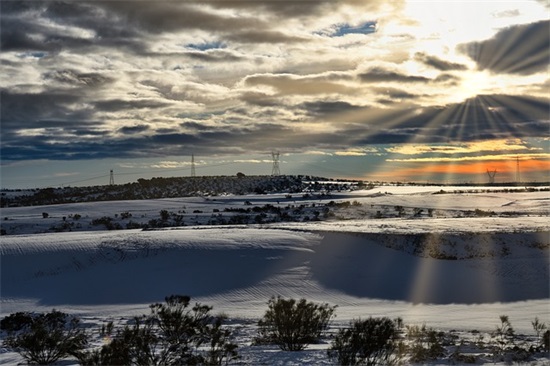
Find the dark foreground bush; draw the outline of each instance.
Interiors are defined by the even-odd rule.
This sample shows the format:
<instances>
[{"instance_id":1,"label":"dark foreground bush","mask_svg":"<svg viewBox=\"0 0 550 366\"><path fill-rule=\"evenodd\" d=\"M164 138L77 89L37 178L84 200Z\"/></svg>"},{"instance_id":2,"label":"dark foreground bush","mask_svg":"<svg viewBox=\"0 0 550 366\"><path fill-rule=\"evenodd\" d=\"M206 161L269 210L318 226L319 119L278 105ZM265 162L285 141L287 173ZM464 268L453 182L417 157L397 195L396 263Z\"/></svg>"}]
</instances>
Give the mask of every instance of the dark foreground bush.
<instances>
[{"instance_id":1,"label":"dark foreground bush","mask_svg":"<svg viewBox=\"0 0 550 366\"><path fill-rule=\"evenodd\" d=\"M334 315L335 306L331 306L327 304L315 304L304 299L299 300L291 299L286 300L279 297L272 297L268 302L268 309L261 320L258 322L259 330L259 335L255 342L260 343L266 343L277 344L282 350L289 351L297 351L305 349L308 344L317 342L321 337L322 333L327 329L330 321Z\"/></svg>"},{"instance_id":2,"label":"dark foreground bush","mask_svg":"<svg viewBox=\"0 0 550 366\"><path fill-rule=\"evenodd\" d=\"M336 359L339 365L386 365L390 364L396 360L395 352L398 345L398 331L394 322L386 317L381 318L371 318L364 320L356 320L351 323L349 328L339 330L327 352L329 356L332 360Z\"/></svg>"},{"instance_id":3,"label":"dark foreground bush","mask_svg":"<svg viewBox=\"0 0 550 366\"><path fill-rule=\"evenodd\" d=\"M178 295L166 297L166 303L162 304L158 303L150 306L151 310L149 315L135 318L133 324L126 326L115 334L111 342L100 349L81 354L79 359L83 365L220 365L225 361L235 360L238 356L236 351L237 345L230 342L230 331L222 328L224 317L210 315L211 307L197 303L192 309L188 309L191 297Z\"/></svg>"},{"instance_id":4,"label":"dark foreground bush","mask_svg":"<svg viewBox=\"0 0 550 366\"><path fill-rule=\"evenodd\" d=\"M0 322L0 329L8 334L2 343L7 347L17 352L29 363L42 365L51 364L61 359L71 356L76 356L87 344L88 339L86 334L83 330L79 328L79 319L64 313L54 310L50 312L37 314L25 312L20 312L12 314L4 318Z\"/></svg>"}]
</instances>

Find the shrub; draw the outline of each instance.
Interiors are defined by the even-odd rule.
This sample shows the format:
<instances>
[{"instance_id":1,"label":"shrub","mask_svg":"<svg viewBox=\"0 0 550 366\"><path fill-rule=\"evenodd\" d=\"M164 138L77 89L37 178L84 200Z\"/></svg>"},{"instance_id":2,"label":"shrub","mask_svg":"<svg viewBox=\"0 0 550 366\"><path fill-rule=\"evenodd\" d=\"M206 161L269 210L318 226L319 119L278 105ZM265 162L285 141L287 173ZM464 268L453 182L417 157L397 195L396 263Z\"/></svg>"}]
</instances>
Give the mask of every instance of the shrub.
<instances>
[{"instance_id":1,"label":"shrub","mask_svg":"<svg viewBox=\"0 0 550 366\"><path fill-rule=\"evenodd\" d=\"M550 330L546 330L543 335L542 338L542 345L543 349L547 351L547 352L550 351Z\"/></svg>"},{"instance_id":2,"label":"shrub","mask_svg":"<svg viewBox=\"0 0 550 366\"><path fill-rule=\"evenodd\" d=\"M386 316L382 318L370 318L366 320L356 320L351 323L349 328L339 330L332 343L327 353L331 359L337 359L339 365L367 365L388 364L392 362L392 359L398 343L398 334L396 324Z\"/></svg>"},{"instance_id":3,"label":"shrub","mask_svg":"<svg viewBox=\"0 0 550 366\"><path fill-rule=\"evenodd\" d=\"M79 328L79 319L53 309L50 313L37 313L19 312L9 315L0 321L0 330L7 332L7 336L4 340L3 344L18 353L26 360L30 363L45 365L54 363L60 359L72 356L76 356L87 344L88 338L85 332Z\"/></svg>"},{"instance_id":4,"label":"shrub","mask_svg":"<svg viewBox=\"0 0 550 366\"><path fill-rule=\"evenodd\" d=\"M142 225L140 223L130 220L126 225L126 229L137 229L142 228Z\"/></svg>"},{"instance_id":5,"label":"shrub","mask_svg":"<svg viewBox=\"0 0 550 366\"><path fill-rule=\"evenodd\" d=\"M444 348L442 344L442 334L437 332L431 328L427 328L424 324L422 327L416 326L407 326L407 337L413 341L410 347L410 361L416 363L421 363L430 360L434 360L444 355Z\"/></svg>"},{"instance_id":6,"label":"shrub","mask_svg":"<svg viewBox=\"0 0 550 366\"><path fill-rule=\"evenodd\" d=\"M187 309L190 302L190 296L173 295L166 298L163 304L157 303L150 306L151 312L148 316L136 317L132 325L128 325L118 331L111 342L100 349L82 354L80 358L81 363L90 365L95 364L122 364L155 365L220 365L225 361L235 360L238 356L236 351L237 345L230 342L231 331L222 328L224 317L209 315L211 307L197 303L191 310Z\"/></svg>"},{"instance_id":7,"label":"shrub","mask_svg":"<svg viewBox=\"0 0 550 366\"><path fill-rule=\"evenodd\" d=\"M107 216L102 216L104 217L93 219L91 222L92 225L96 226L100 225L104 225L108 230L112 230L114 227L113 222L112 224L113 219L112 218Z\"/></svg>"},{"instance_id":8,"label":"shrub","mask_svg":"<svg viewBox=\"0 0 550 366\"><path fill-rule=\"evenodd\" d=\"M515 332L511 324L507 315L502 315L499 317L502 324L498 325L492 335L496 340L498 346L496 350L498 354L498 352L502 352L508 347L513 345L515 336Z\"/></svg>"},{"instance_id":9,"label":"shrub","mask_svg":"<svg viewBox=\"0 0 550 366\"><path fill-rule=\"evenodd\" d=\"M540 342L540 336L547 328L546 324L539 321L538 317L535 317L535 320L531 322L533 329L535 332L537 336L537 338Z\"/></svg>"},{"instance_id":10,"label":"shrub","mask_svg":"<svg viewBox=\"0 0 550 366\"><path fill-rule=\"evenodd\" d=\"M162 221L167 221L170 217L170 213L166 210L162 209L159 213Z\"/></svg>"},{"instance_id":11,"label":"shrub","mask_svg":"<svg viewBox=\"0 0 550 366\"><path fill-rule=\"evenodd\" d=\"M130 212L126 211L120 214L121 219L128 219L132 217L132 214Z\"/></svg>"},{"instance_id":12,"label":"shrub","mask_svg":"<svg viewBox=\"0 0 550 366\"><path fill-rule=\"evenodd\" d=\"M321 337L322 333L327 329L330 321L334 315L335 306L331 306L328 304L317 304L301 299L298 301L294 299L285 300L280 297L272 297L268 302L268 308L263 317L258 323L259 329L259 337L255 340L259 343L270 343L277 344L282 350L289 351L297 351L305 349L308 344L317 342Z\"/></svg>"}]
</instances>

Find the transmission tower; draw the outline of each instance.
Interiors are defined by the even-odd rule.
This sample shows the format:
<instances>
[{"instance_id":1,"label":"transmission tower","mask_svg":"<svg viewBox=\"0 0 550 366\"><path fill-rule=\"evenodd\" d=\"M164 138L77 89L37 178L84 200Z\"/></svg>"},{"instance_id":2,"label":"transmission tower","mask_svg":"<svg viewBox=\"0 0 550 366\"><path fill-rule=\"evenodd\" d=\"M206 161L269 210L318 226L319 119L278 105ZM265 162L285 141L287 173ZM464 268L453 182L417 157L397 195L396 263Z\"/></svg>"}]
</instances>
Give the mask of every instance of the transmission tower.
<instances>
[{"instance_id":1,"label":"transmission tower","mask_svg":"<svg viewBox=\"0 0 550 366\"><path fill-rule=\"evenodd\" d=\"M195 165L194 154L192 154L191 171L191 177L195 177L196 175Z\"/></svg>"},{"instance_id":2,"label":"transmission tower","mask_svg":"<svg viewBox=\"0 0 550 366\"><path fill-rule=\"evenodd\" d=\"M272 170L272 176L276 176L280 175L279 160L280 153L278 152L272 152L272 159L273 163Z\"/></svg>"},{"instance_id":3,"label":"transmission tower","mask_svg":"<svg viewBox=\"0 0 550 366\"><path fill-rule=\"evenodd\" d=\"M494 184L495 180L495 176L497 172L497 171L495 168L493 171L489 171L487 168L487 173L489 177L489 184Z\"/></svg>"},{"instance_id":4,"label":"transmission tower","mask_svg":"<svg viewBox=\"0 0 550 366\"><path fill-rule=\"evenodd\" d=\"M114 174L112 168L110 171L110 176L109 185L114 185Z\"/></svg>"},{"instance_id":5,"label":"transmission tower","mask_svg":"<svg viewBox=\"0 0 550 366\"><path fill-rule=\"evenodd\" d=\"M516 159L516 183L520 184L520 169L519 156L517 156Z\"/></svg>"}]
</instances>

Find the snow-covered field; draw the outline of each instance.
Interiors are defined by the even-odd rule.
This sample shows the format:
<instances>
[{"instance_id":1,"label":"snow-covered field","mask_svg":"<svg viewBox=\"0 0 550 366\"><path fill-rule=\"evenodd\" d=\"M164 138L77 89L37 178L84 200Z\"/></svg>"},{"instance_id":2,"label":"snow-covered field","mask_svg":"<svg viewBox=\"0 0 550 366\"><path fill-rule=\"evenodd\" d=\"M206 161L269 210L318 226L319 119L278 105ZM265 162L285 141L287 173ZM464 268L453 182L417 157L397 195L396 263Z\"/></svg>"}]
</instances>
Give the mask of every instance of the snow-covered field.
<instances>
[{"instance_id":1,"label":"snow-covered field","mask_svg":"<svg viewBox=\"0 0 550 366\"><path fill-rule=\"evenodd\" d=\"M290 198L286 195L224 196L210 199L192 198L84 203L2 209L2 228L9 234L1 237L1 317L17 311L48 311L53 308L78 315L87 323L100 324L107 320L148 313L148 304L161 301L169 294L185 294L229 316L231 325L241 330L243 362L253 364L327 364L325 345L317 345L299 354L280 352L275 348L249 346L255 323L265 312L268 300L273 294L338 305L334 326L343 326L353 319L374 316L402 317L405 324L426 325L435 329L490 332L498 325L500 315L508 315L517 333L532 334L531 322L536 317L550 326L550 199L548 191L526 192L464 192L464 188L444 187L444 194L436 194L442 187L397 187L385 186L370 190L334 194L329 197ZM211 226L207 223L230 207L254 207L268 204L293 210L302 205L299 215L312 215L330 202L354 201L352 205L336 208L328 220L239 225ZM91 223L94 218L117 215L113 220L131 220L117 216L128 211L135 222L147 222L161 210L181 213L185 226L148 230L141 229L108 231ZM17 354L0 349L0 363L13 364L21 360ZM79 222L66 232L46 232L51 227L69 221ZM471 215L475 209L492 215ZM80 215L79 221L71 219L74 214Z\"/></svg>"}]
</instances>

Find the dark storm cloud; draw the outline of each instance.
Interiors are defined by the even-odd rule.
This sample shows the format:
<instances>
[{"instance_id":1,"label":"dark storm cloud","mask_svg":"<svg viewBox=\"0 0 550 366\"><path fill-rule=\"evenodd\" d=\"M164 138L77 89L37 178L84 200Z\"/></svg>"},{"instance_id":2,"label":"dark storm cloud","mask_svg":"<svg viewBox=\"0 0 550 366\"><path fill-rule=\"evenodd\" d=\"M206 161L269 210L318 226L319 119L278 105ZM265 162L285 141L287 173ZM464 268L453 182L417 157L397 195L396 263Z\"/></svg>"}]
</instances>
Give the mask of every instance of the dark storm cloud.
<instances>
[{"instance_id":1,"label":"dark storm cloud","mask_svg":"<svg viewBox=\"0 0 550 366\"><path fill-rule=\"evenodd\" d=\"M424 53L415 53L415 58L416 60L441 71L461 70L465 70L468 68L464 65L443 60L434 56L428 55Z\"/></svg>"},{"instance_id":2,"label":"dark storm cloud","mask_svg":"<svg viewBox=\"0 0 550 366\"><path fill-rule=\"evenodd\" d=\"M499 95L483 95L455 104L439 107L407 107L396 105L391 109L370 108L361 109L346 115L347 123L333 123L340 130L334 137L335 141L340 138L347 142L350 147L368 144L388 144L410 142L436 142L475 141L486 138L539 137L545 135L550 128L547 116L549 99Z\"/></svg>"},{"instance_id":3,"label":"dark storm cloud","mask_svg":"<svg viewBox=\"0 0 550 366\"><path fill-rule=\"evenodd\" d=\"M484 95L458 104L441 107L379 109L369 108L359 108L347 103L321 101L300 105L315 113L323 113L328 116L338 111L347 111L350 122L336 121L333 129L324 132L297 130L288 123L262 123L245 127L240 123L228 123L207 128L197 122L190 121L182 124L192 133L173 132L157 133L151 136L140 136L130 133L114 136L105 134L101 139L69 139L60 143L57 131L39 136L18 136L12 133L7 141L3 140L1 152L4 159L31 159L47 157L53 159L77 159L105 157L132 157L174 155L185 153L190 149L211 154L228 152L261 151L278 148L288 151L299 151L305 148L319 148L344 149L363 146L367 144L384 144L408 142L435 142L472 141L485 138L538 137L547 133L550 126L544 119L547 115L548 100L524 97L496 95ZM61 128L67 133L73 133L77 123L67 125L62 121L53 121L42 126ZM147 132L147 128L138 126L121 128L119 132Z\"/></svg>"},{"instance_id":4,"label":"dark storm cloud","mask_svg":"<svg viewBox=\"0 0 550 366\"><path fill-rule=\"evenodd\" d=\"M38 126L36 121L45 120L59 120L76 121L89 119L89 112L85 110L73 110L72 105L80 100L80 97L68 91L52 91L40 93L15 93L5 90L0 90L0 103L2 114L2 127L4 128L9 125L13 125L20 128L32 128Z\"/></svg>"},{"instance_id":5,"label":"dark storm cloud","mask_svg":"<svg viewBox=\"0 0 550 366\"><path fill-rule=\"evenodd\" d=\"M191 29L203 30L213 32L223 39L243 43L279 43L303 41L300 37L285 34L279 31L270 30L271 26L256 16L250 15L241 15L237 17L225 15L221 13L209 11L206 7L214 7L219 5L215 2L202 3L188 2L142 2L136 7L134 2L110 2L98 3L102 8L117 15L120 22L133 29L152 34Z\"/></svg>"},{"instance_id":6,"label":"dark storm cloud","mask_svg":"<svg viewBox=\"0 0 550 366\"><path fill-rule=\"evenodd\" d=\"M2 30L0 33L0 48L4 51L28 51L26 50L55 52L59 51L63 45L58 38L48 37L47 35L43 36L43 40L32 37L32 34L44 34L44 30L42 27L34 25L30 22L26 23L22 20L6 18L6 16L2 16L1 20L2 24ZM67 41L67 37L65 37L64 41Z\"/></svg>"},{"instance_id":7,"label":"dark storm cloud","mask_svg":"<svg viewBox=\"0 0 550 366\"><path fill-rule=\"evenodd\" d=\"M364 0L360 1L354 0L308 0L304 1L272 0L240 1L223 0L225 1L213 1L208 4L213 7L224 9L232 9L256 12L262 14L269 14L277 18L285 19L297 17L316 17L320 15L329 13L336 12L339 7L344 7L350 5L355 6L357 10L366 13L375 11L380 8L384 7L396 9L401 7L405 4L403 0L393 0L390 2L382 2L378 0Z\"/></svg>"},{"instance_id":8,"label":"dark storm cloud","mask_svg":"<svg viewBox=\"0 0 550 366\"><path fill-rule=\"evenodd\" d=\"M155 1L144 1L137 3L130 1L106 1L95 3L100 7L115 14L125 24L152 33L157 33L170 32L187 29L200 29L212 31L225 32L233 30L236 31L245 28L255 28L266 24L254 17L241 16L237 17L230 16L226 16L206 10L204 5L209 3L191 2Z\"/></svg>"},{"instance_id":9,"label":"dark storm cloud","mask_svg":"<svg viewBox=\"0 0 550 366\"><path fill-rule=\"evenodd\" d=\"M499 73L519 74L524 75L547 71L550 54L550 21L541 21L539 22L509 27L500 31L492 38L485 41L467 43L458 46L458 50L466 54L475 61L481 70L487 69Z\"/></svg>"},{"instance_id":10,"label":"dark storm cloud","mask_svg":"<svg viewBox=\"0 0 550 366\"><path fill-rule=\"evenodd\" d=\"M446 86L457 80L452 72L464 70L464 66L421 53L416 54L416 60L441 72L433 79L375 67L355 77L357 61L316 48L315 22L347 2L343 1L139 1L77 1L55 2L27 1L0 1L2 51L8 55L1 61L15 78L10 88L0 90L0 106L2 122L2 141L0 152L3 159L79 159L178 155L183 153L216 154L277 149L300 151L317 148L346 149L370 143L395 143L419 139L430 142L509 136L541 136L548 132L548 105L548 100L513 96L488 95L446 107L411 107L416 99L429 97L416 94L415 86L424 83L433 87ZM498 51L505 37L538 35L541 31L534 24L501 31L492 40L468 44L477 50ZM523 57L511 57L517 70L532 70L542 67L530 56L532 47L518 41L513 46ZM365 18L383 2L350 0L350 4L364 10ZM297 33L285 22L303 20L303 33ZM363 107L358 104L373 102L377 98L391 107ZM479 57L480 68L504 68ZM375 84L392 82L391 88ZM181 72L165 72L180 66ZM365 22L361 32L370 30ZM340 33L349 33L350 29L342 28ZM355 99L364 94L365 102ZM326 125L327 129L308 127ZM285 74L272 70L288 70ZM503 53L513 52L505 47Z\"/></svg>"},{"instance_id":11,"label":"dark storm cloud","mask_svg":"<svg viewBox=\"0 0 550 366\"><path fill-rule=\"evenodd\" d=\"M371 69L364 73L358 75L361 81L366 82L370 82L374 83L379 82L391 82L406 83L427 82L431 81L431 79L421 76L408 75L392 71L377 67Z\"/></svg>"},{"instance_id":12,"label":"dark storm cloud","mask_svg":"<svg viewBox=\"0 0 550 366\"><path fill-rule=\"evenodd\" d=\"M286 18L293 17L314 16L323 12L332 7L337 6L338 1L317 0L313 1L295 1L279 0L273 1L269 0L247 1L235 1L226 0L222 1L213 1L210 5L216 8L227 9L234 9L244 11L251 11L263 14L271 14L276 17Z\"/></svg>"},{"instance_id":13,"label":"dark storm cloud","mask_svg":"<svg viewBox=\"0 0 550 366\"><path fill-rule=\"evenodd\" d=\"M125 126L117 130L121 133L126 134L134 134L142 132L144 132L150 129L150 126L146 125L137 125L133 126Z\"/></svg>"},{"instance_id":14,"label":"dark storm cloud","mask_svg":"<svg viewBox=\"0 0 550 366\"><path fill-rule=\"evenodd\" d=\"M66 49L77 50L81 52L97 50L97 47L123 47L140 53L145 51L145 43L137 38L141 35L140 30L128 24L124 24L114 13L102 10L100 2L61 2L39 1L2 1L0 14L2 23L1 46L3 51L44 51L56 53ZM68 33L64 26L74 27L91 33L85 36L76 32Z\"/></svg>"},{"instance_id":15,"label":"dark storm cloud","mask_svg":"<svg viewBox=\"0 0 550 366\"><path fill-rule=\"evenodd\" d=\"M467 141L494 138L536 137L541 136L550 127L547 121L549 99L499 95L481 95L460 103L447 106L443 108L432 107L423 109L417 116L411 116L399 127L424 127L428 126L434 130L424 137L426 142Z\"/></svg>"}]
</instances>

